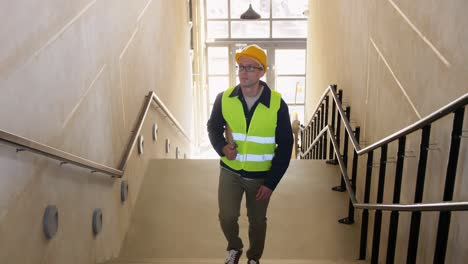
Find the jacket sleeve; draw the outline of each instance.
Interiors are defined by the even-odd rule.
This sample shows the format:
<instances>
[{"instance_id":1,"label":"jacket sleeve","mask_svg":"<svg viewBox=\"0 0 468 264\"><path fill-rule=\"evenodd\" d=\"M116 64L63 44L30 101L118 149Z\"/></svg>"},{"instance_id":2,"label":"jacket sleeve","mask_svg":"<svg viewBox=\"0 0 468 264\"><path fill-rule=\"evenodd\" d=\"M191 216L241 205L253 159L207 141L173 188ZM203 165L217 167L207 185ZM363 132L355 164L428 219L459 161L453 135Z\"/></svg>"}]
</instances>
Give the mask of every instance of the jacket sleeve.
<instances>
[{"instance_id":1,"label":"jacket sleeve","mask_svg":"<svg viewBox=\"0 0 468 264\"><path fill-rule=\"evenodd\" d=\"M272 190L274 190L278 184L285 173L290 163L291 155L292 155L293 139L292 129L290 120L288 107L282 98L280 108L278 112L277 123L275 138L277 146L274 157L272 161L272 166L266 179L264 185Z\"/></svg>"},{"instance_id":2,"label":"jacket sleeve","mask_svg":"<svg viewBox=\"0 0 468 264\"><path fill-rule=\"evenodd\" d=\"M213 147L218 154L222 157L224 154L222 151L223 147L228 144L224 136L224 133L226 122L222 114L221 101L223 93L219 93L216 97L210 117L207 123L208 136Z\"/></svg>"}]
</instances>

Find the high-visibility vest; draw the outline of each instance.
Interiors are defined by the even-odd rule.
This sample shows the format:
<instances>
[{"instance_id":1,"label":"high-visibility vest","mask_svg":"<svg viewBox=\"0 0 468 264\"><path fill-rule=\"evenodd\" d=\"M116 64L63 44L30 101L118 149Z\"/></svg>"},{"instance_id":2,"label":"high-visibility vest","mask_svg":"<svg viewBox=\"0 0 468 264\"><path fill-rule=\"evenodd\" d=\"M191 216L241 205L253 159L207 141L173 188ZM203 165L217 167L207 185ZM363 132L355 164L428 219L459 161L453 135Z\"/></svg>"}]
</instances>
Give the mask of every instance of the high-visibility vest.
<instances>
[{"instance_id":1,"label":"high-visibility vest","mask_svg":"<svg viewBox=\"0 0 468 264\"><path fill-rule=\"evenodd\" d=\"M234 86L224 92L222 98L222 114L227 124L232 131L232 137L236 144L238 153L235 160L229 160L225 157L220 158L226 165L235 170L256 171L266 171L270 170L272 161L276 147L275 134L277 123L277 115L281 102L281 95L275 91L271 91L270 106L268 107L260 103L256 107L251 119L248 131L242 103L237 96L229 97L235 88Z\"/></svg>"}]
</instances>

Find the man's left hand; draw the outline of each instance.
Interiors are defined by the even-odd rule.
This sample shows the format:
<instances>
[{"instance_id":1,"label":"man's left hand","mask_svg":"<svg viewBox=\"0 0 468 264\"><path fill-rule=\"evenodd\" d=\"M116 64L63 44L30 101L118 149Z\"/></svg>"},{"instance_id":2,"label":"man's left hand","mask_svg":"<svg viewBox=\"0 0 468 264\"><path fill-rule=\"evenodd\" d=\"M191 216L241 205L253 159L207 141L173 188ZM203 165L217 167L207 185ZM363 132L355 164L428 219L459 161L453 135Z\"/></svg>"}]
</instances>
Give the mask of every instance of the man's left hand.
<instances>
[{"instance_id":1,"label":"man's left hand","mask_svg":"<svg viewBox=\"0 0 468 264\"><path fill-rule=\"evenodd\" d=\"M267 187L263 185L261 185L257 193L256 198L257 201L267 200L270 199L271 196L273 191Z\"/></svg>"}]
</instances>

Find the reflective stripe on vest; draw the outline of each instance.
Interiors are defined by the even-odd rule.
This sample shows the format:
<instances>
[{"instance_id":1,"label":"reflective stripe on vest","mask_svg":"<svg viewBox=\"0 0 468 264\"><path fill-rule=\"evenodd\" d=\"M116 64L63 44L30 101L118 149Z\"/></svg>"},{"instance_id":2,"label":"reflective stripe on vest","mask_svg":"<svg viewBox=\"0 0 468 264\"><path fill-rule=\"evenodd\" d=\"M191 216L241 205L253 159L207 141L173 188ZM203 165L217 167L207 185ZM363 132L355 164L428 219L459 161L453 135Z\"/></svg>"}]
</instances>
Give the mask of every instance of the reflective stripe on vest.
<instances>
[{"instance_id":1,"label":"reflective stripe on vest","mask_svg":"<svg viewBox=\"0 0 468 264\"><path fill-rule=\"evenodd\" d=\"M238 154L237 153L236 160L241 161L259 162L266 161L270 161L273 159L274 155L272 154L265 154L261 155L249 154L244 155L240 154Z\"/></svg>"},{"instance_id":2,"label":"reflective stripe on vest","mask_svg":"<svg viewBox=\"0 0 468 264\"><path fill-rule=\"evenodd\" d=\"M235 141L239 141L239 140L243 141L244 140L249 142L253 142L263 144L274 144L275 142L275 137L268 137L250 136L245 135L247 134L237 133L233 133L233 138Z\"/></svg>"},{"instance_id":3,"label":"reflective stripe on vest","mask_svg":"<svg viewBox=\"0 0 468 264\"><path fill-rule=\"evenodd\" d=\"M274 152L276 148L275 135L277 120L277 113L279 109L281 101L281 95L275 91L271 91L270 106L267 107L261 103L258 104L252 116L248 131L245 131L247 127L242 102L236 97L229 97L236 87L232 87L223 93L222 100L222 110L223 116L232 131L232 135L237 147L238 154L235 160L229 160L225 157L221 158L224 163L233 169L237 170L254 171L268 171L271 167L271 162L274 156Z\"/></svg>"}]
</instances>

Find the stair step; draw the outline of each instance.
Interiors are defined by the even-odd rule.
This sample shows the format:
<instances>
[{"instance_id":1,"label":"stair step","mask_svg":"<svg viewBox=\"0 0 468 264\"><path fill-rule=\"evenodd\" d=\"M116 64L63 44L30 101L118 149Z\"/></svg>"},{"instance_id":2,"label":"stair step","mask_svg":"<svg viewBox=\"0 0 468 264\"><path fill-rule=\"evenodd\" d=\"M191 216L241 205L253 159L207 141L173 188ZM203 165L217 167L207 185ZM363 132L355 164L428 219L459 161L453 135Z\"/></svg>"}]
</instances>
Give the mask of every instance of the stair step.
<instances>
[{"instance_id":1,"label":"stair step","mask_svg":"<svg viewBox=\"0 0 468 264\"><path fill-rule=\"evenodd\" d=\"M173 259L165 258L119 258L106 264L220 264L224 263L224 259L218 259L184 258L179 259L171 258ZM361 261L339 260L318 260L296 259L262 259L261 262L263 264L339 264L366 263L365 261ZM246 260L241 259L240 263L245 263Z\"/></svg>"},{"instance_id":2,"label":"stair step","mask_svg":"<svg viewBox=\"0 0 468 264\"><path fill-rule=\"evenodd\" d=\"M226 242L219 227L217 198L219 170L219 160L151 160L137 200L133 209L132 220L118 258L107 263L118 264L205 264L224 263ZM268 211L268 232L265 250L261 264L309 264L363 263L355 260L359 247L359 225L340 225L337 220L347 215L349 199L345 193L332 192L331 188L340 183L338 166L328 165L322 161L293 161L272 198ZM244 199L239 220L241 238L248 245L248 222ZM245 264L247 260L244 253L240 263Z\"/></svg>"}]
</instances>

